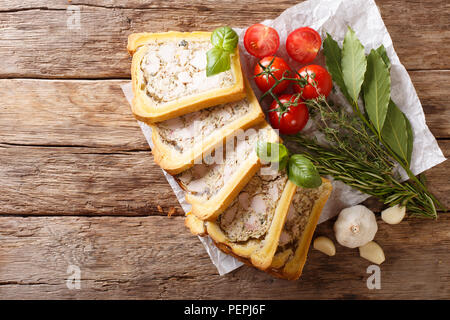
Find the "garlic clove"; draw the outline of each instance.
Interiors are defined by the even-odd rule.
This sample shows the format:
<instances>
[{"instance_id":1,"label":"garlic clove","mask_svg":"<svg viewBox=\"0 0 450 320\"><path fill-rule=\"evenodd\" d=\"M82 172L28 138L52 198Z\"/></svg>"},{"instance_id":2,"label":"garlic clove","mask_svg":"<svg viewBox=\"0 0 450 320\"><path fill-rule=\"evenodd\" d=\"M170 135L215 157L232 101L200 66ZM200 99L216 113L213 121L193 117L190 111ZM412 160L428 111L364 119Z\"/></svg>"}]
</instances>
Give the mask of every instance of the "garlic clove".
<instances>
[{"instance_id":1,"label":"garlic clove","mask_svg":"<svg viewBox=\"0 0 450 320\"><path fill-rule=\"evenodd\" d=\"M334 244L333 241L326 237L322 236L320 236L315 239L313 243L313 248L329 256L334 256L336 252L336 249Z\"/></svg>"},{"instance_id":2,"label":"garlic clove","mask_svg":"<svg viewBox=\"0 0 450 320\"><path fill-rule=\"evenodd\" d=\"M359 247L359 252L361 257L369 261L379 265L385 261L385 257L383 249L375 242L371 241L366 244L366 245Z\"/></svg>"},{"instance_id":3,"label":"garlic clove","mask_svg":"<svg viewBox=\"0 0 450 320\"><path fill-rule=\"evenodd\" d=\"M394 206L386 209L382 211L381 216L382 220L389 224L397 224L401 222L405 216L406 212L406 207L404 206L399 206L398 204Z\"/></svg>"}]
</instances>

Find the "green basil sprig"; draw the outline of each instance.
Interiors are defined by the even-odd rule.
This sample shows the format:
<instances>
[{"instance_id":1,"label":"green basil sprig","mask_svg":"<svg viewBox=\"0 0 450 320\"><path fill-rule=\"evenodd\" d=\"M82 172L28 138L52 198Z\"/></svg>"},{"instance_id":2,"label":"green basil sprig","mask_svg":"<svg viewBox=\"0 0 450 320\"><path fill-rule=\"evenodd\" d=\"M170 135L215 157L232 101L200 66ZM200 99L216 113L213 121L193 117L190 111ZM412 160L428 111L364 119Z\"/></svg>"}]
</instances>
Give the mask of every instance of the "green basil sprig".
<instances>
[{"instance_id":1,"label":"green basil sprig","mask_svg":"<svg viewBox=\"0 0 450 320\"><path fill-rule=\"evenodd\" d=\"M230 27L224 26L225 27L220 27L214 30L211 36L211 43L216 47L221 48L226 51L229 52L233 52L236 47L239 38L238 37L237 33L232 29Z\"/></svg>"},{"instance_id":2,"label":"green basil sprig","mask_svg":"<svg viewBox=\"0 0 450 320\"><path fill-rule=\"evenodd\" d=\"M214 30L211 36L211 42L214 47L207 51L207 62L206 73L207 77L229 70L231 67L231 60L230 55L236 47L238 42L238 36L236 32L229 27L221 27Z\"/></svg>"},{"instance_id":3,"label":"green basil sprig","mask_svg":"<svg viewBox=\"0 0 450 320\"><path fill-rule=\"evenodd\" d=\"M230 54L222 49L220 48L214 47L207 52L207 64L206 73L207 77L226 71L230 69Z\"/></svg>"},{"instance_id":4,"label":"green basil sprig","mask_svg":"<svg viewBox=\"0 0 450 320\"><path fill-rule=\"evenodd\" d=\"M317 188L322 184L322 180L316 168L312 162L301 154L295 154L289 157L289 153L287 148L283 144L258 141L256 147L256 153L260 159L267 162L278 163L278 169L282 170L287 167L288 179L299 187L308 188Z\"/></svg>"},{"instance_id":5,"label":"green basil sprig","mask_svg":"<svg viewBox=\"0 0 450 320\"><path fill-rule=\"evenodd\" d=\"M299 186L306 188L317 188L322 184L322 180L319 174L317 169L311 161L304 156L299 154L293 154L289 159L288 168L288 172L289 180Z\"/></svg>"},{"instance_id":6,"label":"green basil sprig","mask_svg":"<svg viewBox=\"0 0 450 320\"><path fill-rule=\"evenodd\" d=\"M267 162L279 163L279 171L285 168L287 164L289 156L287 148L283 144L258 141L256 147L256 152L259 158L264 161Z\"/></svg>"}]
</instances>

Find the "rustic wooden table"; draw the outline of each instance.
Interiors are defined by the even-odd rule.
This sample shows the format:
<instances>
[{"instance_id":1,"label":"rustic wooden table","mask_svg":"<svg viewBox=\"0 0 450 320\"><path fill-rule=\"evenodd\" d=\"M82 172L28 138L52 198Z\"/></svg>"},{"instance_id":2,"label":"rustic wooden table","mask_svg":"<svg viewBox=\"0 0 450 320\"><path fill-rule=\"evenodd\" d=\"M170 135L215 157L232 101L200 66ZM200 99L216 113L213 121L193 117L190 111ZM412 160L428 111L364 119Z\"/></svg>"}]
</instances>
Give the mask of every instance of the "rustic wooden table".
<instances>
[{"instance_id":1,"label":"rustic wooden table","mask_svg":"<svg viewBox=\"0 0 450 320\"><path fill-rule=\"evenodd\" d=\"M296 1L265 2L221 0L164 1L160 0L123 2L114 0L33 1L3 0L0 6L0 298L27 298L158 298L162 299L203 298L225 299L230 298L285 299L328 298L450 298L450 218L444 214L437 220L408 219L395 227L380 223L377 240L385 250L387 260L381 267L381 290L369 290L366 285L368 261L359 258L357 251L337 246L337 256L330 258L312 249L301 280L293 282L278 280L248 267L243 267L225 276L220 277L200 242L184 228L181 208L159 168L153 163L149 148L130 112L119 85L129 80L130 59L125 49L128 34L138 31L187 30L210 30L223 24L244 27L268 18L274 18ZM450 6L448 0L416 1L377 0L378 4L399 56L411 76L424 107L427 122L447 157L450 152L450 110L449 106L450 80ZM426 172L431 190L449 207L449 161ZM70 290L65 281L74 270L68 269L72 264L81 270L81 288ZM316 235L332 235L332 221L318 226ZM172 206L178 210L170 219L166 215ZM78 9L80 14L79 28L73 14ZM369 205L378 210L374 201L368 201ZM67 11L69 5L75 5L72 12Z\"/></svg>"}]
</instances>

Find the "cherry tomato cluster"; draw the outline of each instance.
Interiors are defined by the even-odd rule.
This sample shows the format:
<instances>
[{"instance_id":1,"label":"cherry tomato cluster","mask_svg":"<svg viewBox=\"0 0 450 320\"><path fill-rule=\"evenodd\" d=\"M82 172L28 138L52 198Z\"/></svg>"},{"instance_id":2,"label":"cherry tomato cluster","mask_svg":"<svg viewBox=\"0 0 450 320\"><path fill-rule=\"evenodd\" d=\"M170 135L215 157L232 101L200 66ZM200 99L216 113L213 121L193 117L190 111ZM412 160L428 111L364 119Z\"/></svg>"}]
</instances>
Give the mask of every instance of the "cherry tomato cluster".
<instances>
[{"instance_id":1,"label":"cherry tomato cluster","mask_svg":"<svg viewBox=\"0 0 450 320\"><path fill-rule=\"evenodd\" d=\"M319 65L308 65L295 72L291 69L284 59L275 55L280 45L280 39L276 29L260 24L255 24L247 29L244 38L244 46L250 54L261 59L254 68L254 77L256 85L264 93L270 90L274 95L279 95L272 103L269 110L269 118L272 126L284 134L295 134L304 128L309 118L309 112L303 100L319 98L319 94L327 97L332 90L332 79L327 70ZM312 62L316 58L321 46L321 37L314 29L307 27L302 27L291 32L288 36L285 44L288 55L294 60L300 63L305 64ZM295 94L282 94L288 87L292 82Z\"/></svg>"}]
</instances>

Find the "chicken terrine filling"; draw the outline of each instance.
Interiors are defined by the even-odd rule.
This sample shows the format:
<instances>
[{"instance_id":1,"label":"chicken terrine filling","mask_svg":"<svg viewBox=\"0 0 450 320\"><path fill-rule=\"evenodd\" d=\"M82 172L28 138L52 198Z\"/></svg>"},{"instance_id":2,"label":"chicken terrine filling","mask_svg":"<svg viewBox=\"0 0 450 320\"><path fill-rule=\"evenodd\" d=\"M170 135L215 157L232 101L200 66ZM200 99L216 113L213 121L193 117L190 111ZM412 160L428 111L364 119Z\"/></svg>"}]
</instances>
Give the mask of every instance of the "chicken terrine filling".
<instances>
[{"instance_id":1,"label":"chicken terrine filling","mask_svg":"<svg viewBox=\"0 0 450 320\"><path fill-rule=\"evenodd\" d=\"M283 256L284 264L293 256L298 246L301 237L308 223L314 205L324 190L324 185L313 189L309 189L298 187L290 206L282 232L280 236L279 243L276 254L277 255Z\"/></svg>"},{"instance_id":2,"label":"chicken terrine filling","mask_svg":"<svg viewBox=\"0 0 450 320\"><path fill-rule=\"evenodd\" d=\"M206 67L207 63L206 52L213 47L209 39L203 41L197 40L159 40L155 39L146 44L147 52L141 62L141 67L145 88L144 89L155 105L159 105L184 97L208 91L214 89L231 87L235 83L235 78L231 70L226 71L206 78Z\"/></svg>"},{"instance_id":3,"label":"chicken terrine filling","mask_svg":"<svg viewBox=\"0 0 450 320\"><path fill-rule=\"evenodd\" d=\"M251 106L246 98L237 102L233 102L204 109L175 118L158 123L155 127L162 142L172 147L181 154L188 150L192 150L195 145L200 145L217 130L219 130L242 117L251 110Z\"/></svg>"},{"instance_id":4,"label":"chicken terrine filling","mask_svg":"<svg viewBox=\"0 0 450 320\"><path fill-rule=\"evenodd\" d=\"M271 225L277 205L287 182L287 176L285 171L273 171L272 174L266 174L262 175L260 171L254 176L226 211L218 217L218 224L230 241L237 242L243 242L252 239L260 239L267 233Z\"/></svg>"},{"instance_id":5,"label":"chicken terrine filling","mask_svg":"<svg viewBox=\"0 0 450 320\"><path fill-rule=\"evenodd\" d=\"M208 163L198 164L176 176L176 178L182 186L185 191L192 195L200 197L206 201L219 192L233 175L239 171L239 167L245 165L245 161L250 158L251 153L256 153L255 145L258 140L265 141L269 140L270 128L256 129L252 128L245 131L242 136L236 136L232 139L219 150L214 151L222 156L217 160L215 153L211 158L212 161L204 161Z\"/></svg>"}]
</instances>

